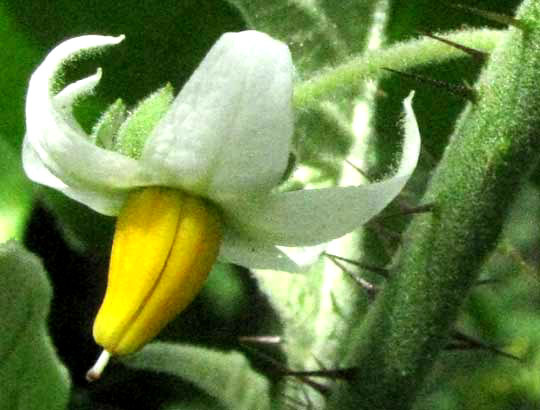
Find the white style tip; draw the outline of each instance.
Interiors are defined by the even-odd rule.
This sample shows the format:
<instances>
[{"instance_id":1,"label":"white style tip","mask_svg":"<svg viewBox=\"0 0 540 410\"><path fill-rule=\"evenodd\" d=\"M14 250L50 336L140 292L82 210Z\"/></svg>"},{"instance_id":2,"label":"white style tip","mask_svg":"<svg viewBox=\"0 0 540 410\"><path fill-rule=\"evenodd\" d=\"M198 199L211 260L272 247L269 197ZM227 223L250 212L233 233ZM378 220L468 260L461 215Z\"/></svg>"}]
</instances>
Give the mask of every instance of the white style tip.
<instances>
[{"instance_id":1,"label":"white style tip","mask_svg":"<svg viewBox=\"0 0 540 410\"><path fill-rule=\"evenodd\" d=\"M103 350L94 365L90 368L86 374L86 380L89 382L93 382L98 380L101 376L110 359L111 355L107 350Z\"/></svg>"}]
</instances>

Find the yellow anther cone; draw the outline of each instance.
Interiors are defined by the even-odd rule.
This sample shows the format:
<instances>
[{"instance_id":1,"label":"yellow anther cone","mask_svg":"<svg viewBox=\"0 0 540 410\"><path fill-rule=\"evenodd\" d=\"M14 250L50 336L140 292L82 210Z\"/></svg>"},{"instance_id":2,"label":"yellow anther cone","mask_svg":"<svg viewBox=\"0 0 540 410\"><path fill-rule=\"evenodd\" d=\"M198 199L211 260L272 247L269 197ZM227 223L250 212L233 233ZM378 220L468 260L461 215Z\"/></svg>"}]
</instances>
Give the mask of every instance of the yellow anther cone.
<instances>
[{"instance_id":1,"label":"yellow anther cone","mask_svg":"<svg viewBox=\"0 0 540 410\"><path fill-rule=\"evenodd\" d=\"M207 277L217 257L221 236L219 215L214 208L201 199L187 195L177 190L155 187L149 187L131 194L118 218L112 251L106 295L96 318L93 331L96 342L109 352L117 355L130 353L139 349L150 340L194 299Z\"/></svg>"}]
</instances>

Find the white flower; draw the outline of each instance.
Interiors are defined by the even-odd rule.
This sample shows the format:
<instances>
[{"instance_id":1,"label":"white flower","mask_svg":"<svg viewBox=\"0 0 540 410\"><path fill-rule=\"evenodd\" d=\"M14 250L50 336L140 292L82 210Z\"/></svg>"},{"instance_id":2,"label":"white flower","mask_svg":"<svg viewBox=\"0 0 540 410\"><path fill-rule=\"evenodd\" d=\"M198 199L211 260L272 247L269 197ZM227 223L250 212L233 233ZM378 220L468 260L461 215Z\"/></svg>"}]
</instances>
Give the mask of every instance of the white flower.
<instances>
[{"instance_id":1,"label":"white flower","mask_svg":"<svg viewBox=\"0 0 540 410\"><path fill-rule=\"evenodd\" d=\"M23 162L26 173L34 181L51 187L103 214L118 216L106 294L93 326L94 338L105 350L87 375L91 379L99 377L111 354L127 354L138 350L189 304L199 291L218 254L222 260L253 268L294 271L300 268L279 250L278 246L298 247L319 244L346 234L376 215L400 192L415 168L420 150L420 139L411 106L411 97L405 101L406 133L400 165L394 175L386 180L368 185L282 192L274 190L286 170L293 131L292 93L294 68L286 45L256 31L224 34L213 47L148 137L137 159L97 146L73 118L72 109L74 100L92 91L101 78L101 71L67 86L55 96L53 90L57 76L64 62L90 50L119 43L124 37L84 36L66 41L53 50L32 76L28 90L26 110L27 130L23 146Z\"/></svg>"},{"instance_id":2,"label":"white flower","mask_svg":"<svg viewBox=\"0 0 540 410\"><path fill-rule=\"evenodd\" d=\"M298 267L275 246L306 246L325 242L350 232L377 214L401 191L416 166L420 148L420 137L415 123L410 121L403 147L400 165L393 176L383 181L366 185L283 192L273 191L286 169L293 130L292 94L294 69L287 46L258 31L224 34L212 48L148 138L140 158L136 159L95 146L71 114L74 100L92 91L100 80L101 72L71 84L55 95L52 91L57 73L65 62L91 49L119 43L124 38L92 35L71 39L57 46L33 74L28 90L26 110L27 126L23 152L24 169L32 180L56 189L102 214L117 215L129 192L138 187L149 186L173 187L209 200L222 210L224 222L220 259L249 267L294 271ZM409 98L405 103L406 115L414 119Z\"/></svg>"}]
</instances>

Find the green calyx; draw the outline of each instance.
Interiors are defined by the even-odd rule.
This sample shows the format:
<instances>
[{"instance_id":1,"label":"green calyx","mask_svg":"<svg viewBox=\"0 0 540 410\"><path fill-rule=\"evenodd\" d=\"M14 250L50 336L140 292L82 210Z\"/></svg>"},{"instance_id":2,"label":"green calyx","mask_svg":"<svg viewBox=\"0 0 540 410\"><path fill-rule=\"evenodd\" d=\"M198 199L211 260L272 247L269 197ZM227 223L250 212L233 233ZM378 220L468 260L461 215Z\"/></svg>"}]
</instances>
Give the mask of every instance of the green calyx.
<instances>
[{"instance_id":1,"label":"green calyx","mask_svg":"<svg viewBox=\"0 0 540 410\"><path fill-rule=\"evenodd\" d=\"M91 137L92 140L97 146L115 151L136 159L140 158L145 143L150 134L159 121L168 110L174 98L174 91L172 85L169 83L162 88L158 90L141 101L131 113L128 112L124 103L121 99L116 100L104 113L95 125Z\"/></svg>"}]
</instances>

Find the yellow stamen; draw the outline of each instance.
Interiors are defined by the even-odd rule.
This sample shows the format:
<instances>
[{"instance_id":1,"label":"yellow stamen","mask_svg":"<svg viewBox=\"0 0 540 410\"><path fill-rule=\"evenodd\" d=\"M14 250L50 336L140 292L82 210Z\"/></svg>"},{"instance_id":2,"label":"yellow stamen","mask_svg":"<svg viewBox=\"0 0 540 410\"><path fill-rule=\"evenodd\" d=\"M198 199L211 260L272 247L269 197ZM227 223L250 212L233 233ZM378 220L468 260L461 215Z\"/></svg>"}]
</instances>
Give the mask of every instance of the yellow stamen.
<instances>
[{"instance_id":1,"label":"yellow stamen","mask_svg":"<svg viewBox=\"0 0 540 410\"><path fill-rule=\"evenodd\" d=\"M152 338L193 300L202 286L217 257L221 236L221 222L218 214L213 207L201 199L187 195L177 190L155 187L149 187L131 194L118 217L111 258L106 295L95 321L93 331L95 340L107 351L115 355L131 353L139 349Z\"/></svg>"}]
</instances>

